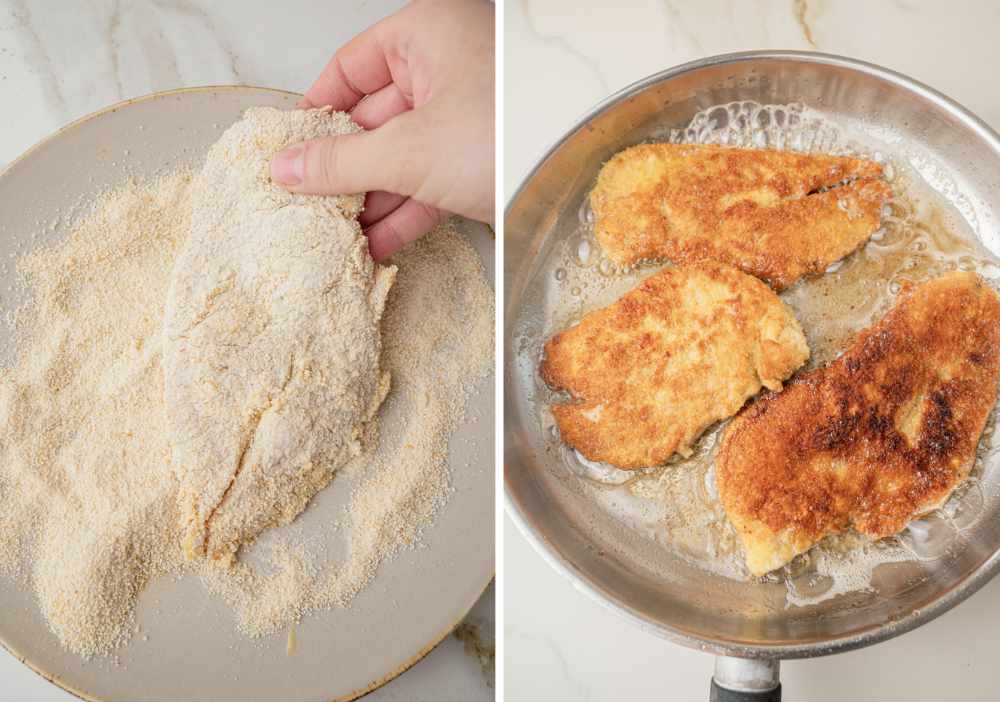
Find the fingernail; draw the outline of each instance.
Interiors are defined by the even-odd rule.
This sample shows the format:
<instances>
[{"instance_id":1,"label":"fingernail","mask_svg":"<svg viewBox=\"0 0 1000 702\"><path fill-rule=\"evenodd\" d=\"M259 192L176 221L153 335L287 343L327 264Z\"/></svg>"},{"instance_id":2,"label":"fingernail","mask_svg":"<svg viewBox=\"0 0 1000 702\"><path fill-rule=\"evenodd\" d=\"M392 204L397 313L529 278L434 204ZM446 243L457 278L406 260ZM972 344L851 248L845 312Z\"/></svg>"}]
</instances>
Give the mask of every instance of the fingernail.
<instances>
[{"instance_id":1,"label":"fingernail","mask_svg":"<svg viewBox=\"0 0 1000 702\"><path fill-rule=\"evenodd\" d=\"M303 161L304 149L302 145L295 145L276 154L271 161L271 176L274 181L282 185L293 186L301 184L303 177Z\"/></svg>"}]
</instances>

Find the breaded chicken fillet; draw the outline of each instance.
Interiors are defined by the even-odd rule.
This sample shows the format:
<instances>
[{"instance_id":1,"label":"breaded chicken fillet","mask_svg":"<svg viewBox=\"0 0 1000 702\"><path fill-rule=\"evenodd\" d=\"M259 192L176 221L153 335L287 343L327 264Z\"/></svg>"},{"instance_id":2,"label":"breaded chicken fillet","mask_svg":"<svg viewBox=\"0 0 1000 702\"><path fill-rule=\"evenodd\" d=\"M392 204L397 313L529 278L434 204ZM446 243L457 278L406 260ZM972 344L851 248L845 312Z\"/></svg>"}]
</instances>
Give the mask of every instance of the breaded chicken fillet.
<instances>
[{"instance_id":1,"label":"breaded chicken fillet","mask_svg":"<svg viewBox=\"0 0 1000 702\"><path fill-rule=\"evenodd\" d=\"M882 207L892 192L876 162L854 158L780 151L660 143L635 146L620 152L604 165L589 199L595 215L596 238L609 257L621 265L649 259L668 259L677 263L705 260L725 262L760 278L779 291L804 276L820 274L830 265L861 247L880 225Z\"/></svg>"},{"instance_id":2,"label":"breaded chicken fillet","mask_svg":"<svg viewBox=\"0 0 1000 702\"><path fill-rule=\"evenodd\" d=\"M1000 297L974 273L954 272L904 291L895 307L877 324L860 333L851 347L833 363L797 378L780 393L763 396L740 413L728 427L716 459L717 487L728 517L740 535L750 572L758 576L781 566L825 537L852 529L877 538L899 533L912 518L939 506L968 475L988 415L995 402L1000 378Z\"/></svg>"},{"instance_id":3,"label":"breaded chicken fillet","mask_svg":"<svg viewBox=\"0 0 1000 702\"><path fill-rule=\"evenodd\" d=\"M609 307L588 313L577 325L556 335L547 343L540 373L552 388L568 390L574 402L551 407L563 440L589 459L632 469L663 464L673 453L689 454L696 439L710 425L733 414L763 386L776 390L787 377L807 360L809 351L802 331L792 313L764 283L725 264L708 263L662 270L648 278Z\"/></svg>"}]
</instances>

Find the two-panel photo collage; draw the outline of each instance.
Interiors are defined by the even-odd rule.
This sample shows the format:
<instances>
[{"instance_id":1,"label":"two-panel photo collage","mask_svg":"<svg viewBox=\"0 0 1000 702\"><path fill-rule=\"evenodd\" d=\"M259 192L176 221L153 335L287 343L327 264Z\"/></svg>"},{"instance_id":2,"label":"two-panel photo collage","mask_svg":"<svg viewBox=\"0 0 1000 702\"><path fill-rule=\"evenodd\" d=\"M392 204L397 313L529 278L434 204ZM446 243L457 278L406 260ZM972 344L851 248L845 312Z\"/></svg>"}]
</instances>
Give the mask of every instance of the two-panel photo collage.
<instances>
[{"instance_id":1,"label":"two-panel photo collage","mask_svg":"<svg viewBox=\"0 0 1000 702\"><path fill-rule=\"evenodd\" d=\"M994 701L1000 604L1000 285L1000 5L985 0L881 2L862 0L286 0L0 0L0 702L693 702Z\"/></svg>"}]
</instances>

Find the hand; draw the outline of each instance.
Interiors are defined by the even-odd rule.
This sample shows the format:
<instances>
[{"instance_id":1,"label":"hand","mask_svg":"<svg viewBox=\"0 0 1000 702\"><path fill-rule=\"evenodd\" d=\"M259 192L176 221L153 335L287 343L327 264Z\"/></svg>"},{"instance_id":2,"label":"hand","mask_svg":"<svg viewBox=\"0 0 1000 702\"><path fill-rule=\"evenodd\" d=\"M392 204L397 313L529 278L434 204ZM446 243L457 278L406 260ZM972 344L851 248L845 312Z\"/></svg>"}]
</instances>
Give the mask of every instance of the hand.
<instances>
[{"instance_id":1,"label":"hand","mask_svg":"<svg viewBox=\"0 0 1000 702\"><path fill-rule=\"evenodd\" d=\"M380 261L431 229L451 212L482 221L493 221L494 207L494 7L481 0L419 0L373 26L339 49L301 101L299 107L331 106L349 113L367 132L305 142L280 151L271 162L271 178L291 191L312 194L339 194L369 191L361 218L373 258Z\"/></svg>"}]
</instances>

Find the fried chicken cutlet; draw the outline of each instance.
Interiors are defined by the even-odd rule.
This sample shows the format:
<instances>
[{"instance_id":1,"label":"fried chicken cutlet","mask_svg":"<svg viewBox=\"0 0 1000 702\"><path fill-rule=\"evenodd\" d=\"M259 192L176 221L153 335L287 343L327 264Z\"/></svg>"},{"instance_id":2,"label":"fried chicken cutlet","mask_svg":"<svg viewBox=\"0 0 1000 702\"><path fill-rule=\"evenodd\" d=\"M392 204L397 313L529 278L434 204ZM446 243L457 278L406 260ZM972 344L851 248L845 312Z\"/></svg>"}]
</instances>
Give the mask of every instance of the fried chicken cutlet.
<instances>
[{"instance_id":1,"label":"fried chicken cutlet","mask_svg":"<svg viewBox=\"0 0 1000 702\"><path fill-rule=\"evenodd\" d=\"M762 279L779 291L802 277L820 274L831 264L860 248L880 226L881 208L892 192L878 163L862 159L785 151L728 148L716 146L660 143L635 146L618 153L603 166L590 197L598 243L612 260L625 266L647 259L667 259L679 263L711 259L727 263Z\"/></svg>"},{"instance_id":2,"label":"fried chicken cutlet","mask_svg":"<svg viewBox=\"0 0 1000 702\"><path fill-rule=\"evenodd\" d=\"M912 518L938 507L967 476L974 462L978 441L996 397L1000 375L1000 298L976 273L954 272L904 291L894 308L877 324L861 332L850 348L829 366L799 376L780 393L763 396L731 420L716 460L718 490L728 517L741 537L749 571L758 576L781 566L828 535L851 530L878 538L899 533Z\"/></svg>"},{"instance_id":3,"label":"fried chicken cutlet","mask_svg":"<svg viewBox=\"0 0 1000 702\"><path fill-rule=\"evenodd\" d=\"M552 388L568 390L576 402L551 406L563 440L589 459L629 469L660 465L675 453L689 455L694 441L710 425L735 413L762 385L777 391L783 380L807 360L809 352L802 330L788 307L762 282L725 264L706 263L663 270L649 277L610 306L587 314L578 324L554 336L546 345L540 375Z\"/></svg>"}]
</instances>

